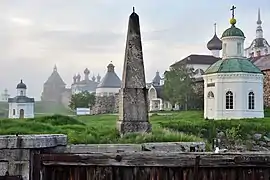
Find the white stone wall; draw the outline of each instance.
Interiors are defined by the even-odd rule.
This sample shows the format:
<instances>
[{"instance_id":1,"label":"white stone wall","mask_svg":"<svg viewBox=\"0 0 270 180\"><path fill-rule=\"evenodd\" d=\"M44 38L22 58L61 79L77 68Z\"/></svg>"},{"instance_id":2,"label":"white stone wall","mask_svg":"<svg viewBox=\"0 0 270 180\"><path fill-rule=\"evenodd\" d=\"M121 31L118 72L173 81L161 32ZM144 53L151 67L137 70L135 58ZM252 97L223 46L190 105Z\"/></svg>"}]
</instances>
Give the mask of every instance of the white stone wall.
<instances>
[{"instance_id":1,"label":"white stone wall","mask_svg":"<svg viewBox=\"0 0 270 180\"><path fill-rule=\"evenodd\" d=\"M96 96L109 96L119 93L120 88L97 88L96 91Z\"/></svg>"},{"instance_id":2,"label":"white stone wall","mask_svg":"<svg viewBox=\"0 0 270 180\"><path fill-rule=\"evenodd\" d=\"M231 119L254 118L264 118L263 97L263 74L241 73L219 73L215 74L204 75L204 117L210 119ZM230 90L233 94L233 109L226 109L226 92ZM248 109L248 94L252 91L255 95L255 109ZM214 95L214 98L208 98L209 91L212 91ZM209 84L214 82L215 86L207 87L207 84Z\"/></svg>"},{"instance_id":3,"label":"white stone wall","mask_svg":"<svg viewBox=\"0 0 270 180\"><path fill-rule=\"evenodd\" d=\"M219 58L220 56L220 50L211 50L212 55L215 57Z\"/></svg>"},{"instance_id":4,"label":"white stone wall","mask_svg":"<svg viewBox=\"0 0 270 180\"><path fill-rule=\"evenodd\" d=\"M86 86L82 84L83 85L78 84L80 85L74 84L76 85L72 85L71 88L71 93L73 94L77 94L82 92L80 89L80 87ZM96 91L87 91L90 93L94 93Z\"/></svg>"},{"instance_id":5,"label":"white stone wall","mask_svg":"<svg viewBox=\"0 0 270 180\"><path fill-rule=\"evenodd\" d=\"M244 42L245 38L243 37L226 37L222 38L222 55L223 59L230 58L240 58L244 57ZM240 52L238 52L238 43L241 44Z\"/></svg>"},{"instance_id":6,"label":"white stone wall","mask_svg":"<svg viewBox=\"0 0 270 180\"><path fill-rule=\"evenodd\" d=\"M12 118L20 118L20 110L23 109L24 111L24 118L34 118L34 103L9 103L9 116L7 117ZM15 110L15 114L13 114L13 110Z\"/></svg>"},{"instance_id":7,"label":"white stone wall","mask_svg":"<svg viewBox=\"0 0 270 180\"><path fill-rule=\"evenodd\" d=\"M17 96L26 96L26 89L22 89L21 88L17 89Z\"/></svg>"}]
</instances>

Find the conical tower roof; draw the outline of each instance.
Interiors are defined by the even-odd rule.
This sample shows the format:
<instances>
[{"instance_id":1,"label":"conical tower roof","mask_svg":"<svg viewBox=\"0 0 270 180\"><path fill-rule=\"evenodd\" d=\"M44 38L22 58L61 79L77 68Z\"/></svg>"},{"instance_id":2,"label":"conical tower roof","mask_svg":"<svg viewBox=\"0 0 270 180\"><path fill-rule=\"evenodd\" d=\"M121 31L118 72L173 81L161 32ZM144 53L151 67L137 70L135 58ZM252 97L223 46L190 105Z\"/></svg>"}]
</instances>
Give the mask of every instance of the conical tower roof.
<instances>
[{"instance_id":1,"label":"conical tower roof","mask_svg":"<svg viewBox=\"0 0 270 180\"><path fill-rule=\"evenodd\" d=\"M45 83L46 85L50 84L65 85L66 85L65 83L57 71L57 67L55 66L52 73Z\"/></svg>"},{"instance_id":2,"label":"conical tower roof","mask_svg":"<svg viewBox=\"0 0 270 180\"><path fill-rule=\"evenodd\" d=\"M121 86L121 81L120 79L115 72L114 69L115 66L111 63L107 66L107 72L106 74L98 85L97 88L120 88Z\"/></svg>"}]
</instances>

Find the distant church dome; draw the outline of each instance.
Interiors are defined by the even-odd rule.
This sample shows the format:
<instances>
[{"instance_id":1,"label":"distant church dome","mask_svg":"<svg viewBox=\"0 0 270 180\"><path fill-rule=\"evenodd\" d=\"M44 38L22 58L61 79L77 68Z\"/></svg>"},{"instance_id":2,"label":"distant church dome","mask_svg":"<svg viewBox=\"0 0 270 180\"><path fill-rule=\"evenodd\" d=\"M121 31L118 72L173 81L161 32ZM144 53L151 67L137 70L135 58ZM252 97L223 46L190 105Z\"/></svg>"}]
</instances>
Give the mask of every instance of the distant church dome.
<instances>
[{"instance_id":1,"label":"distant church dome","mask_svg":"<svg viewBox=\"0 0 270 180\"><path fill-rule=\"evenodd\" d=\"M107 66L107 72L106 74L98 85L97 88L120 88L121 86L121 81L120 79L115 72L114 69L115 66L111 63Z\"/></svg>"},{"instance_id":2,"label":"distant church dome","mask_svg":"<svg viewBox=\"0 0 270 180\"><path fill-rule=\"evenodd\" d=\"M21 81L17 86L17 89L27 89L26 85L24 84L22 80Z\"/></svg>"},{"instance_id":3,"label":"distant church dome","mask_svg":"<svg viewBox=\"0 0 270 180\"><path fill-rule=\"evenodd\" d=\"M221 50L222 48L222 41L217 37L216 32L213 37L207 44L207 48L210 50Z\"/></svg>"}]
</instances>

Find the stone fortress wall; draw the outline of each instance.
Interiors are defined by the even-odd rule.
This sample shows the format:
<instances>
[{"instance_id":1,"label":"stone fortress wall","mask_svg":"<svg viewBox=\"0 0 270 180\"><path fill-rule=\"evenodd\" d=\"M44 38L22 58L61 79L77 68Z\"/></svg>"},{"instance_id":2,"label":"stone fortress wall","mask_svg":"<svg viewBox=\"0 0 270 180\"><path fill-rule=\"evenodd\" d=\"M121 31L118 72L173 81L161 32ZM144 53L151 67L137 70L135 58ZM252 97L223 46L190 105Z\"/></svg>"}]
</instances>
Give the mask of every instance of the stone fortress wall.
<instances>
[{"instance_id":1,"label":"stone fortress wall","mask_svg":"<svg viewBox=\"0 0 270 180\"><path fill-rule=\"evenodd\" d=\"M116 95L104 96L96 96L95 104L92 111L93 113L91 114L105 114L118 113L119 105L119 94L114 94Z\"/></svg>"}]
</instances>

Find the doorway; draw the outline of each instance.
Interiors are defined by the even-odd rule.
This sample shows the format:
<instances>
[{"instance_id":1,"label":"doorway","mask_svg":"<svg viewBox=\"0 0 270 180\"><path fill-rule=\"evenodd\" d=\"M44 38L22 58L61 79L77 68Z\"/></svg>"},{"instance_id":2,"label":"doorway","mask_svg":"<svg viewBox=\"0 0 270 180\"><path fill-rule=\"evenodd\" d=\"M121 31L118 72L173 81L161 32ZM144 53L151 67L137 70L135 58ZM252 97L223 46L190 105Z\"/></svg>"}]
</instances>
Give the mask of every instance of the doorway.
<instances>
[{"instance_id":1,"label":"doorway","mask_svg":"<svg viewBox=\"0 0 270 180\"><path fill-rule=\"evenodd\" d=\"M19 118L23 119L24 117L24 109L20 109L19 114Z\"/></svg>"}]
</instances>

